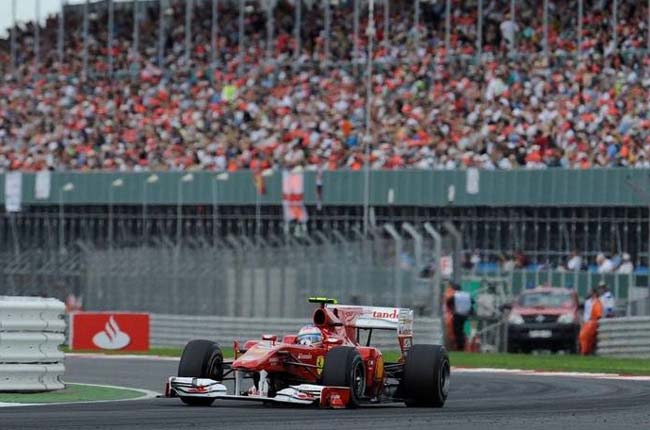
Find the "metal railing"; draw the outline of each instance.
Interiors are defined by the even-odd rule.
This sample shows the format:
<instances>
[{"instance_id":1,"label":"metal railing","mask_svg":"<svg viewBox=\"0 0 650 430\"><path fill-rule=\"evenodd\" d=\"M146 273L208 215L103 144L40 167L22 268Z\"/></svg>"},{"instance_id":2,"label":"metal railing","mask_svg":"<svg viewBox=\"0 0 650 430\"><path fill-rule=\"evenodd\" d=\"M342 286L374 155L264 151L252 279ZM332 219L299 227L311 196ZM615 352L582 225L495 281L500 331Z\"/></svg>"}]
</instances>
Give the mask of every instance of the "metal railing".
<instances>
[{"instance_id":1,"label":"metal railing","mask_svg":"<svg viewBox=\"0 0 650 430\"><path fill-rule=\"evenodd\" d=\"M600 282L605 282L616 298L619 314L630 315L645 311L645 303L648 299L648 275L631 273L627 274L610 273L604 274L585 271L547 270L515 270L511 271L497 271L480 274L469 271L463 279L467 288L479 290L488 284L499 285L504 288L506 296L510 298L516 297L524 289L539 286L565 287L575 289L580 298L586 297L591 289L597 286Z\"/></svg>"},{"instance_id":2,"label":"metal railing","mask_svg":"<svg viewBox=\"0 0 650 430\"><path fill-rule=\"evenodd\" d=\"M601 319L599 322L598 332L597 355L624 357L650 358L650 317L628 317L622 318Z\"/></svg>"},{"instance_id":3,"label":"metal railing","mask_svg":"<svg viewBox=\"0 0 650 430\"><path fill-rule=\"evenodd\" d=\"M260 339L263 334L275 334L280 340L283 335L296 333L299 328L310 321L310 317L298 318L262 318L212 317L188 315L151 314L151 345L155 347L174 346L184 346L189 340L202 338L214 340L225 346L231 346L234 340ZM440 319L422 318L416 318L414 325L414 342L418 344L427 343L441 344L442 340L442 331ZM375 346L392 350L398 350L397 334L393 331L376 330L372 335L371 344ZM305 303L300 306L308 311L312 311L311 306ZM366 340L364 335L361 341Z\"/></svg>"},{"instance_id":4,"label":"metal railing","mask_svg":"<svg viewBox=\"0 0 650 430\"><path fill-rule=\"evenodd\" d=\"M62 302L51 298L25 297L0 297L0 378L0 392L37 392L59 390L65 388L62 379L65 370L64 363L64 355L58 347L65 341L64 331L67 325L62 318L65 306Z\"/></svg>"},{"instance_id":5,"label":"metal railing","mask_svg":"<svg viewBox=\"0 0 650 430\"><path fill-rule=\"evenodd\" d=\"M366 237L341 233L337 230L299 237L275 236L251 239L245 236L228 236L214 244L198 239L177 244L162 236L148 245L104 249L80 240L63 250L31 249L0 253L0 293L48 295L63 298L69 293L82 297L85 309L102 310L126 310L173 314L216 315L234 317L296 318L308 315L307 298L312 295L334 296L344 303L412 307L422 314L437 314L433 293L439 294L441 288L434 288L434 278L422 277L419 268L407 262L394 239L380 231Z\"/></svg>"}]
</instances>

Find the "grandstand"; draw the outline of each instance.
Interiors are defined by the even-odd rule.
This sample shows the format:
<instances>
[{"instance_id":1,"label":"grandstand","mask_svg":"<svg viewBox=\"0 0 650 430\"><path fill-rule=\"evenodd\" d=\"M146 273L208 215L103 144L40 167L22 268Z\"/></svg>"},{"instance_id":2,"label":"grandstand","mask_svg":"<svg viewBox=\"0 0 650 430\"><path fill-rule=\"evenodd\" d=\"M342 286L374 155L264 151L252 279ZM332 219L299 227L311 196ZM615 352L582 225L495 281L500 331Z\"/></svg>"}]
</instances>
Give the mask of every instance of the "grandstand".
<instances>
[{"instance_id":1,"label":"grandstand","mask_svg":"<svg viewBox=\"0 0 650 430\"><path fill-rule=\"evenodd\" d=\"M420 228L427 221L440 228L449 219L460 229L468 269L478 270L469 255L478 255L481 271L498 272L512 263L531 271L564 267L573 250L581 250L585 270L594 269L597 253L621 259L628 252L638 275L648 268L648 197L644 178L635 170L650 168L650 2L626 0L375 0L372 23L367 0L310 1L264 0L73 1L39 27L33 22L16 24L0 44L0 173L23 172L26 176L51 170L55 188L49 201L26 201L19 213L7 211L0 219L0 246L13 288L42 281L26 279L34 264L56 269L69 255L69 275L47 271L48 280L82 276L88 261L106 261L91 251L151 246L217 247L231 236L290 246L292 240L341 243L360 240L368 221L378 228L375 240L387 240L383 225L409 222ZM555 171L578 179L564 184L602 193L631 195L615 205L598 198L569 202L518 197L501 205L509 189L499 187L492 200L454 202L453 194L462 192L456 176L477 170L500 181L537 180L548 171L547 187L557 186ZM305 171L306 193L313 193L318 176L325 177L325 199L306 198L308 239L287 239L281 198L246 194L262 175L277 178L284 169ZM364 165L377 172L385 189L372 184L373 196L416 187L412 178L427 172L444 184L430 203L408 198L375 200L369 221L364 198L352 194L333 198L329 181L343 177L350 188L360 184ZM184 200L181 175L195 173L198 179L225 172L241 179L231 193L247 197L222 201L210 193L209 179L197 201ZM155 171L176 194L154 200L155 185L145 182ZM77 173L111 178L108 182L94 181L84 197L74 196L87 180ZM620 174L615 182L597 181L611 170L632 171L632 180ZM129 198L111 184L119 180L138 184ZM390 259L362 257L380 267ZM372 74L365 73L372 57Z\"/></svg>"},{"instance_id":2,"label":"grandstand","mask_svg":"<svg viewBox=\"0 0 650 430\"><path fill-rule=\"evenodd\" d=\"M299 164L312 168L360 170L366 161L363 150L366 95L361 84L367 48L367 1L301 2L301 9L286 1L164 1L96 2L66 6L62 14L49 18L35 43L35 23L21 24L10 33L15 37L4 42L0 113L0 170L215 170L264 169ZM391 0L377 3L377 39L373 74L369 163L374 169L454 169L474 166L482 169L628 167L650 167L648 101L647 8L635 1L589 1L569 2L451 1L448 16L442 2ZM576 4L582 5L583 20L578 20Z\"/></svg>"}]
</instances>

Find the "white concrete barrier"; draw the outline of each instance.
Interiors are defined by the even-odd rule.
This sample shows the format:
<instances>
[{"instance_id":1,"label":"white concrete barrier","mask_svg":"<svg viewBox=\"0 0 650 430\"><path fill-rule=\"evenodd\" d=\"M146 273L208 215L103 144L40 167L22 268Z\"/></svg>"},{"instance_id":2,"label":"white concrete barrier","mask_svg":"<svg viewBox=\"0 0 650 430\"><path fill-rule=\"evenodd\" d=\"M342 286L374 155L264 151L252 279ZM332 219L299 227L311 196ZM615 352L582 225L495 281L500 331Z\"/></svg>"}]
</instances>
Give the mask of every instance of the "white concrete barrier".
<instances>
[{"instance_id":1,"label":"white concrete barrier","mask_svg":"<svg viewBox=\"0 0 650 430\"><path fill-rule=\"evenodd\" d=\"M19 392L50 391L64 388L62 377L64 373L64 354L59 350L59 346L64 343L66 323L63 318L65 307L62 301L49 298L0 296L0 392Z\"/></svg>"},{"instance_id":2,"label":"white concrete barrier","mask_svg":"<svg viewBox=\"0 0 650 430\"><path fill-rule=\"evenodd\" d=\"M231 346L234 340L258 339L264 334L274 334L280 336L287 334L295 334L303 326L311 321L307 318L299 319L277 318L254 318L211 316L183 315L151 314L151 346L157 347L172 346L183 346L190 340L200 338L214 340L225 346ZM442 343L442 328L440 319L416 318L414 324L414 343ZM375 330L372 337L371 344L380 348L393 349L398 349L397 335L395 331L383 330Z\"/></svg>"}]
</instances>

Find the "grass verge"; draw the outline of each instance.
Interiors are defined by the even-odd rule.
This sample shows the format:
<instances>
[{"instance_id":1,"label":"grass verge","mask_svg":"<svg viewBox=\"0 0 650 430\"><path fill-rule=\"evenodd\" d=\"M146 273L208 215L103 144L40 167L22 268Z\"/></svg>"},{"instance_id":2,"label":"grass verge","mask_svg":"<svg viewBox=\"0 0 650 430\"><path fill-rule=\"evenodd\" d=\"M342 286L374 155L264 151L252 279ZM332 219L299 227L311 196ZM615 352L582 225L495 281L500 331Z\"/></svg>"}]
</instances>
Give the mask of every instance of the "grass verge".
<instances>
[{"instance_id":1,"label":"grass verge","mask_svg":"<svg viewBox=\"0 0 650 430\"><path fill-rule=\"evenodd\" d=\"M644 359L620 358L572 355L538 355L516 354L478 354L453 352L450 357L452 365L460 367L513 369L597 373L613 373L625 375L650 375L650 360Z\"/></svg>"},{"instance_id":2,"label":"grass verge","mask_svg":"<svg viewBox=\"0 0 650 430\"><path fill-rule=\"evenodd\" d=\"M481 354L457 352L451 352L450 357L452 366L474 368L488 368L534 370L597 373L611 373L627 375L650 375L650 360L644 359L618 358L591 356L567 355L538 355L516 354ZM149 351L135 354L140 355L151 355L171 357L180 357L183 348L153 348ZM383 358L387 361L396 361L399 355L396 351L386 351ZM225 357L232 357L233 353L232 348L228 347L222 348ZM109 352L106 354L121 354L117 352Z\"/></svg>"},{"instance_id":3,"label":"grass verge","mask_svg":"<svg viewBox=\"0 0 650 430\"><path fill-rule=\"evenodd\" d=\"M92 386L77 384L66 384L66 388L58 391L38 393L0 393L0 403L61 403L87 401L93 401L122 400L142 397L142 392L128 389L124 389Z\"/></svg>"}]
</instances>

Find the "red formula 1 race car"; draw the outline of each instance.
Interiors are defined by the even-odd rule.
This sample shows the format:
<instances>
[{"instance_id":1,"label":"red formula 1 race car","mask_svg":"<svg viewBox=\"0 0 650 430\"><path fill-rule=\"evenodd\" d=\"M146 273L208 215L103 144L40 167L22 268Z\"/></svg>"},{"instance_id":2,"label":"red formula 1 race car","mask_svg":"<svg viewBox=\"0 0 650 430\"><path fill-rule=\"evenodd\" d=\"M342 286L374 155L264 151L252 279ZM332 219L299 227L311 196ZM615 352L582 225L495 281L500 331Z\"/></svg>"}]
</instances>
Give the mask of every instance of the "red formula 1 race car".
<instances>
[{"instance_id":1,"label":"red formula 1 race car","mask_svg":"<svg viewBox=\"0 0 650 430\"><path fill-rule=\"evenodd\" d=\"M236 341L234 361L225 361L218 343L205 340L192 340L185 346L179 365L178 376L169 378L165 392L168 397L179 397L186 404L196 406L210 406L215 399L249 400L270 403L283 403L338 408L352 408L365 404L387 402L402 402L409 406L442 407L448 395L450 380L450 363L446 349L439 345L413 345L413 310L399 308L338 305L335 300L323 298L311 298L309 302L321 304L313 313L313 324L305 327L296 335L285 335L280 342L274 335L264 335L261 340L249 340L242 346ZM380 350L369 345L374 330L396 330L401 353L397 362L385 362ZM366 345L360 344L361 333L367 333ZM245 379L253 379L249 389L245 389ZM233 386L230 393L226 384Z\"/></svg>"}]
</instances>

